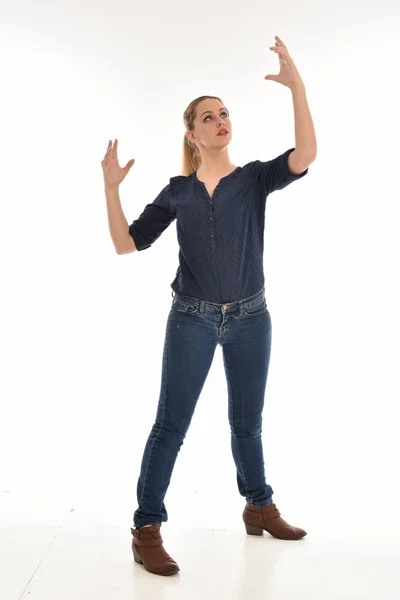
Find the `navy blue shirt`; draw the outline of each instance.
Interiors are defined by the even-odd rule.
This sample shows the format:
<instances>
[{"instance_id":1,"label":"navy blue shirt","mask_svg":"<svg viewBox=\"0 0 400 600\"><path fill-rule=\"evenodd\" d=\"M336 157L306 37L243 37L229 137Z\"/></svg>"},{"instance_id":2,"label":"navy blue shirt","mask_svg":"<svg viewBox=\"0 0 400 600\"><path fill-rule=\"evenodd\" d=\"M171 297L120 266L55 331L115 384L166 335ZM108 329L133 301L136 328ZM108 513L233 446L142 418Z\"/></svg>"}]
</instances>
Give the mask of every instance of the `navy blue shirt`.
<instances>
[{"instance_id":1,"label":"navy blue shirt","mask_svg":"<svg viewBox=\"0 0 400 600\"><path fill-rule=\"evenodd\" d=\"M288 169L288 156L295 148L291 148L275 158L265 162L258 160L252 161L221 178L211 197L195 171L188 176L173 176L154 201L146 205L141 215L128 228L138 251L147 249L156 241L164 230L176 219L177 236L179 245L179 266L171 286L176 293L216 303L227 303L250 297L262 289L265 283L263 265L265 210L268 195L307 175L308 169L297 176Z\"/></svg>"}]
</instances>

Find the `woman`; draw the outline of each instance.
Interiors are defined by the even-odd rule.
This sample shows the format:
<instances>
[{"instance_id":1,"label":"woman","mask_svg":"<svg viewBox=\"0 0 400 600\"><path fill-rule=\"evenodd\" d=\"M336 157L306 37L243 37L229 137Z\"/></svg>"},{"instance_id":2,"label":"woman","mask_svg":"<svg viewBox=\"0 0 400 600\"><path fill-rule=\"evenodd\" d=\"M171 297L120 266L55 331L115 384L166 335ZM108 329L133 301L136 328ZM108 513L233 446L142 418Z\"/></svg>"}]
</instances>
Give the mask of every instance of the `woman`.
<instances>
[{"instance_id":1,"label":"woman","mask_svg":"<svg viewBox=\"0 0 400 600\"><path fill-rule=\"evenodd\" d=\"M221 344L228 390L232 451L237 470L238 491L247 500L242 516L248 535L262 535L264 529L278 539L299 539L307 535L304 530L290 525L280 517L280 512L272 501L273 488L265 480L262 444L262 415L271 348L271 319L265 296L263 265L265 203L268 195L303 177L316 155L316 142L303 84L283 42L278 38L274 50L279 53L281 69L279 75L266 76L287 86L292 90L295 112L296 146L267 162L257 160L240 167L232 164L227 153L232 136L232 125L227 108L218 97L203 96L192 101L184 113L185 128L182 175L173 177L156 198L129 227L119 203L118 187L135 161L129 161L124 169L118 166L117 142L112 146L110 141L103 164L110 230L117 252L121 254L148 249L176 218L179 247L179 268L172 284L173 299L167 323L163 356L161 388L156 419L145 446L137 488L138 507L133 516L132 547L135 560L152 573L168 576L181 570L164 548L160 531L161 523L169 519L164 501L176 459L189 427L199 397L211 366L217 344Z\"/></svg>"}]
</instances>

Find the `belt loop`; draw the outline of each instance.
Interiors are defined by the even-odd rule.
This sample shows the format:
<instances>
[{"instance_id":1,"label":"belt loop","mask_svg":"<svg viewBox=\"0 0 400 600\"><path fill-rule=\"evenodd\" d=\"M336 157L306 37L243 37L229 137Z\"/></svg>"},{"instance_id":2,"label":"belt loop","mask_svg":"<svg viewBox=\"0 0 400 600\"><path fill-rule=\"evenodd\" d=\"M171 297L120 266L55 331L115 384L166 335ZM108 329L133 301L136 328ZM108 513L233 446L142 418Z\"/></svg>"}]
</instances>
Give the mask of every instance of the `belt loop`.
<instances>
[{"instance_id":1,"label":"belt loop","mask_svg":"<svg viewBox=\"0 0 400 600\"><path fill-rule=\"evenodd\" d=\"M200 305L199 312L202 313L204 312L204 308L205 302L204 300L200 300Z\"/></svg>"}]
</instances>

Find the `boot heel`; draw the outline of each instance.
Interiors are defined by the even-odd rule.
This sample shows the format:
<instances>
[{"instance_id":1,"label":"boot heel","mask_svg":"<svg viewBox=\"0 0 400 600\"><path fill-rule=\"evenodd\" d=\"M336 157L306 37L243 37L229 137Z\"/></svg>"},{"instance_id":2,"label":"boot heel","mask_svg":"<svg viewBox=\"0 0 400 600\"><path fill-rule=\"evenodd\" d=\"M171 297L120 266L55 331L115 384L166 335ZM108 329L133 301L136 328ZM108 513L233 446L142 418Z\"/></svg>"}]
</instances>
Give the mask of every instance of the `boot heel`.
<instances>
[{"instance_id":1,"label":"boot heel","mask_svg":"<svg viewBox=\"0 0 400 600\"><path fill-rule=\"evenodd\" d=\"M143 562L140 557L133 548L133 554L135 562L140 563L138 564L143 564Z\"/></svg>"},{"instance_id":2,"label":"boot heel","mask_svg":"<svg viewBox=\"0 0 400 600\"><path fill-rule=\"evenodd\" d=\"M246 523L245 522L245 526L247 534L251 535L255 535L262 536L263 534L263 528L262 528L258 526Z\"/></svg>"}]
</instances>

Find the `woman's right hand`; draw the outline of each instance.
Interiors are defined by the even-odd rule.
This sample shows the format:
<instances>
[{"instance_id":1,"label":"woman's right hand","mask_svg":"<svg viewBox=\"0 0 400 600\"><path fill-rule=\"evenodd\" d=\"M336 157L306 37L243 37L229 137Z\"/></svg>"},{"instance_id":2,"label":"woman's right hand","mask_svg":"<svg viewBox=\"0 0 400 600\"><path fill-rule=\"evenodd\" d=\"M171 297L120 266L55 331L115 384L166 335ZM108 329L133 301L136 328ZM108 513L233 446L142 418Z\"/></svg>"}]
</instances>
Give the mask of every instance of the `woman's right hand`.
<instances>
[{"instance_id":1,"label":"woman's right hand","mask_svg":"<svg viewBox=\"0 0 400 600\"><path fill-rule=\"evenodd\" d=\"M118 161L117 152L118 140L116 139L113 146L110 139L104 159L101 163L103 170L104 182L106 188L118 187L128 173L135 161L135 159L131 159L124 168L121 168Z\"/></svg>"}]
</instances>

